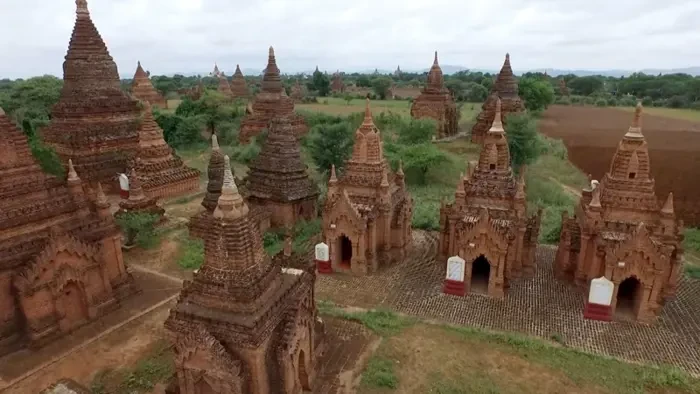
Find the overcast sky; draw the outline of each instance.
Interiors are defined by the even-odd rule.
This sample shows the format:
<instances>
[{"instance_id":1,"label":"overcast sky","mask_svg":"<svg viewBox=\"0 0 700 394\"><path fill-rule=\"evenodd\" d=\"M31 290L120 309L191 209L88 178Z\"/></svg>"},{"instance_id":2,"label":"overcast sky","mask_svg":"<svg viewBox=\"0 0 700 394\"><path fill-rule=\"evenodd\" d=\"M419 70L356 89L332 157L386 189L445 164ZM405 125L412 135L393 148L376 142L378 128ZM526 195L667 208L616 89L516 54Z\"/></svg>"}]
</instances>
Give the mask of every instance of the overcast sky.
<instances>
[{"instance_id":1,"label":"overcast sky","mask_svg":"<svg viewBox=\"0 0 700 394\"><path fill-rule=\"evenodd\" d=\"M264 69L269 45L275 46L278 64L284 73L311 70L317 65L323 70L395 69L398 63L404 69L421 69L430 67L434 50L438 50L441 64L498 70L506 52L510 52L514 69L522 71L547 68L596 70L611 69L676 68L700 65L700 0L348 0L88 0L92 18L116 61L122 78L131 78L138 60L154 74L171 74L177 72L210 72L215 61L230 76L237 62L245 69ZM0 77L22 77L44 74L62 75L62 66L75 18L75 0L0 0Z\"/></svg>"}]
</instances>

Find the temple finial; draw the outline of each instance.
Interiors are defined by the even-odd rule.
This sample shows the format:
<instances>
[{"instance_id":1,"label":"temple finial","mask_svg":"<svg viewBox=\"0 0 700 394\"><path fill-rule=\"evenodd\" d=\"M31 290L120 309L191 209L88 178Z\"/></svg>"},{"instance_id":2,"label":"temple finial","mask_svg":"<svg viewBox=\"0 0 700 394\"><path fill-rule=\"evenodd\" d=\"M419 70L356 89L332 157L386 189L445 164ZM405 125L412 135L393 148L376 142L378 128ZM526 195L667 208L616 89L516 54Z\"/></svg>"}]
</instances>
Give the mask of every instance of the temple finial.
<instances>
[{"instance_id":1,"label":"temple finial","mask_svg":"<svg viewBox=\"0 0 700 394\"><path fill-rule=\"evenodd\" d=\"M464 184L464 173L461 173L458 181L457 190L457 194L462 195L464 195L466 192Z\"/></svg>"},{"instance_id":2,"label":"temple finial","mask_svg":"<svg viewBox=\"0 0 700 394\"><path fill-rule=\"evenodd\" d=\"M499 97L497 97L497 100L495 106L495 110L494 119L491 126L489 130L489 132L504 132L504 130L502 122L501 101Z\"/></svg>"},{"instance_id":3,"label":"temple finial","mask_svg":"<svg viewBox=\"0 0 700 394\"><path fill-rule=\"evenodd\" d=\"M434 65L438 65L439 64L438 61L438 53L436 50L434 53Z\"/></svg>"},{"instance_id":4,"label":"temple finial","mask_svg":"<svg viewBox=\"0 0 700 394\"><path fill-rule=\"evenodd\" d=\"M225 164L224 167L223 188L236 189L237 189L231 169L230 160L230 159L228 155L224 157Z\"/></svg>"},{"instance_id":5,"label":"temple finial","mask_svg":"<svg viewBox=\"0 0 700 394\"><path fill-rule=\"evenodd\" d=\"M329 180L329 184L336 184L338 181L336 173L336 169L334 164L332 164L331 169L331 174Z\"/></svg>"},{"instance_id":6,"label":"temple finial","mask_svg":"<svg viewBox=\"0 0 700 394\"><path fill-rule=\"evenodd\" d=\"M368 98L366 98L365 114L364 119L364 124L368 124L373 123L372 115L370 107L370 99Z\"/></svg>"},{"instance_id":7,"label":"temple finial","mask_svg":"<svg viewBox=\"0 0 700 394\"><path fill-rule=\"evenodd\" d=\"M665 214L672 215L674 214L674 212L673 193L669 192L668 196L662 208L661 212Z\"/></svg>"},{"instance_id":8,"label":"temple finial","mask_svg":"<svg viewBox=\"0 0 700 394\"><path fill-rule=\"evenodd\" d=\"M89 11L88 7L87 0L76 0L76 12L79 16L81 14L85 15L89 15Z\"/></svg>"},{"instance_id":9,"label":"temple finial","mask_svg":"<svg viewBox=\"0 0 700 394\"><path fill-rule=\"evenodd\" d=\"M100 182L97 183L96 201L97 205L101 205L103 206L108 203L108 201Z\"/></svg>"},{"instance_id":10,"label":"temple finial","mask_svg":"<svg viewBox=\"0 0 700 394\"><path fill-rule=\"evenodd\" d=\"M68 176L67 180L69 181L73 181L80 180L75 169L73 164L72 159L69 159L68 164Z\"/></svg>"},{"instance_id":11,"label":"temple finial","mask_svg":"<svg viewBox=\"0 0 700 394\"><path fill-rule=\"evenodd\" d=\"M643 107L641 101L638 101L636 106L634 115L632 123L628 131L625 135L625 137L638 139L643 138L642 129L642 111Z\"/></svg>"},{"instance_id":12,"label":"temple finial","mask_svg":"<svg viewBox=\"0 0 700 394\"><path fill-rule=\"evenodd\" d=\"M273 57L275 56L274 49L271 45L269 48L269 57Z\"/></svg>"},{"instance_id":13,"label":"temple finial","mask_svg":"<svg viewBox=\"0 0 700 394\"><path fill-rule=\"evenodd\" d=\"M600 199L600 188L597 187L593 190L592 195L592 199L589 205L591 208L595 208L598 209L602 207Z\"/></svg>"},{"instance_id":14,"label":"temple finial","mask_svg":"<svg viewBox=\"0 0 700 394\"><path fill-rule=\"evenodd\" d=\"M403 161L401 160L399 160L399 164L397 172L397 175L401 177L404 177L403 165Z\"/></svg>"},{"instance_id":15,"label":"temple finial","mask_svg":"<svg viewBox=\"0 0 700 394\"><path fill-rule=\"evenodd\" d=\"M388 188L389 186L387 171L385 170L383 171L382 172L382 179L380 185L380 187L384 188Z\"/></svg>"},{"instance_id":16,"label":"temple finial","mask_svg":"<svg viewBox=\"0 0 700 394\"><path fill-rule=\"evenodd\" d=\"M211 140L212 146L212 150L220 150L220 147L218 142L218 138L216 134L212 134Z\"/></svg>"}]
</instances>

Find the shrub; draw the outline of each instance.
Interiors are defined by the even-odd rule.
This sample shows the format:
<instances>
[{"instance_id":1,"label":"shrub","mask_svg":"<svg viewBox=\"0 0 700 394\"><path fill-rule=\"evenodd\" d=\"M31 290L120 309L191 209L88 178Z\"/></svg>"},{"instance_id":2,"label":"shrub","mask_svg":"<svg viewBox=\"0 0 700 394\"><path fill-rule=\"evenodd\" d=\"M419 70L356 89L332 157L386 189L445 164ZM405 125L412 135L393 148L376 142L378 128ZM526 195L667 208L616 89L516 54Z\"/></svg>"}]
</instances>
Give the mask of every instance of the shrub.
<instances>
[{"instance_id":1,"label":"shrub","mask_svg":"<svg viewBox=\"0 0 700 394\"><path fill-rule=\"evenodd\" d=\"M115 219L124 234L126 239L125 244L129 246L134 245L144 248L148 248L153 247L157 243L158 239L155 229L155 225L159 219L158 215L134 212L127 212L116 215Z\"/></svg>"},{"instance_id":2,"label":"shrub","mask_svg":"<svg viewBox=\"0 0 700 394\"><path fill-rule=\"evenodd\" d=\"M595 101L595 105L599 107L606 107L608 104L607 100L600 98Z\"/></svg>"},{"instance_id":3,"label":"shrub","mask_svg":"<svg viewBox=\"0 0 700 394\"><path fill-rule=\"evenodd\" d=\"M507 116L507 134L512 166L517 170L524 164L532 163L540 155L539 140L536 125L534 120L528 114L511 114Z\"/></svg>"},{"instance_id":4,"label":"shrub","mask_svg":"<svg viewBox=\"0 0 700 394\"><path fill-rule=\"evenodd\" d=\"M631 107L636 106L637 102L636 98L632 96L626 96L624 97L617 102L621 106Z\"/></svg>"},{"instance_id":5,"label":"shrub","mask_svg":"<svg viewBox=\"0 0 700 394\"><path fill-rule=\"evenodd\" d=\"M572 100L571 100L567 97L559 97L555 102L555 104L560 105L570 105L572 104Z\"/></svg>"},{"instance_id":6,"label":"shrub","mask_svg":"<svg viewBox=\"0 0 700 394\"><path fill-rule=\"evenodd\" d=\"M331 165L335 165L337 170L341 171L346 161L349 157L351 153L354 141L352 128L348 121L332 124L320 124L315 126L311 129L307 138L307 143L311 157L319 172L325 173L330 170Z\"/></svg>"},{"instance_id":7,"label":"shrub","mask_svg":"<svg viewBox=\"0 0 700 394\"><path fill-rule=\"evenodd\" d=\"M180 255L177 260L177 264L184 269L192 270L200 268L204 261L204 244L203 240L190 238L188 237L180 242Z\"/></svg>"},{"instance_id":8,"label":"shrub","mask_svg":"<svg viewBox=\"0 0 700 394\"><path fill-rule=\"evenodd\" d=\"M610 97L606 99L606 102L607 106L617 106L618 104L617 100L613 97Z\"/></svg>"},{"instance_id":9,"label":"shrub","mask_svg":"<svg viewBox=\"0 0 700 394\"><path fill-rule=\"evenodd\" d=\"M671 108L684 108L688 107L689 103L689 99L685 96L677 95L671 97L666 101L666 105Z\"/></svg>"},{"instance_id":10,"label":"shrub","mask_svg":"<svg viewBox=\"0 0 700 394\"><path fill-rule=\"evenodd\" d=\"M642 100L642 105L646 107L652 107L653 105L653 101L652 97L648 96L645 96Z\"/></svg>"}]
</instances>

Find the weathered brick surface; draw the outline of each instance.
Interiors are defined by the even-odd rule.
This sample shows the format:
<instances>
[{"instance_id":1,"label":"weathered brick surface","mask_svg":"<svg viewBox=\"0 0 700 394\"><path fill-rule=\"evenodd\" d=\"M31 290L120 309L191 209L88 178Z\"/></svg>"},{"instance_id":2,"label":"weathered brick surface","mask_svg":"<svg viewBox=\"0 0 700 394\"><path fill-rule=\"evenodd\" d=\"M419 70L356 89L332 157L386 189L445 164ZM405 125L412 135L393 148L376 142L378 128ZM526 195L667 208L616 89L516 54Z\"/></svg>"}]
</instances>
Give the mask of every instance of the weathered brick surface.
<instances>
[{"instance_id":1,"label":"weathered brick surface","mask_svg":"<svg viewBox=\"0 0 700 394\"><path fill-rule=\"evenodd\" d=\"M504 299L494 299L482 295L452 296L443 294L444 263L434 259L437 248L437 234L414 231L414 246L412 256L400 263L378 272L372 276L358 277L340 274L320 275L317 281L317 296L340 304L369 308L383 307L423 318L488 329L519 332L548 339L556 334L562 337L569 346L590 352L608 355L636 362L664 363L674 365L694 374L700 374L700 280L684 278L680 281L676 298L667 303L658 319L650 325L628 321L603 322L583 319L585 296L574 287L554 279L552 267L556 249L542 245L537 249L534 276L528 279L514 279Z\"/></svg>"}]
</instances>

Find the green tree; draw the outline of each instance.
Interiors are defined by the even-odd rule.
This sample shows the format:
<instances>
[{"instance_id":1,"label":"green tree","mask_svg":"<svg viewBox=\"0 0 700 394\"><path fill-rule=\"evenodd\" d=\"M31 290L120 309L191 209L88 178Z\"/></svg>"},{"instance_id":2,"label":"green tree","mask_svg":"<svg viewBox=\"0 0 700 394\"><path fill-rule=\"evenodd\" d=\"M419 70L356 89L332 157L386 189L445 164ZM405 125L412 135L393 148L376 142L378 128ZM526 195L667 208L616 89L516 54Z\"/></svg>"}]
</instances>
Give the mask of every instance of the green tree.
<instances>
[{"instance_id":1,"label":"green tree","mask_svg":"<svg viewBox=\"0 0 700 394\"><path fill-rule=\"evenodd\" d=\"M485 101L488 95L488 89L481 84L474 82L468 82L466 86L465 93L465 101L472 102L477 102L477 103Z\"/></svg>"},{"instance_id":2,"label":"green tree","mask_svg":"<svg viewBox=\"0 0 700 394\"><path fill-rule=\"evenodd\" d=\"M356 81L356 86L359 87L370 87L372 86L371 81L371 79L366 75L360 75Z\"/></svg>"},{"instance_id":3,"label":"green tree","mask_svg":"<svg viewBox=\"0 0 700 394\"><path fill-rule=\"evenodd\" d=\"M399 159L403 162L403 169L408 183L424 185L426 182L427 174L429 170L436 168L445 163L449 160L446 154L432 143L426 143L411 145L397 145L392 154L388 154L395 167Z\"/></svg>"},{"instance_id":4,"label":"green tree","mask_svg":"<svg viewBox=\"0 0 700 394\"><path fill-rule=\"evenodd\" d=\"M597 76L588 76L582 77L575 78L567 82L567 86L572 90L574 94L583 95L587 96L591 94L602 90L604 85L601 77Z\"/></svg>"},{"instance_id":5,"label":"green tree","mask_svg":"<svg viewBox=\"0 0 700 394\"><path fill-rule=\"evenodd\" d=\"M554 102L555 96L554 89L550 83L541 79L531 78L521 78L519 82L519 95L524 100L525 106L529 111L540 111L545 110L548 106Z\"/></svg>"},{"instance_id":6,"label":"green tree","mask_svg":"<svg viewBox=\"0 0 700 394\"><path fill-rule=\"evenodd\" d=\"M313 73L311 81L307 85L309 90L317 92L319 96L326 97L330 92L330 79L326 74L317 70Z\"/></svg>"},{"instance_id":7,"label":"green tree","mask_svg":"<svg viewBox=\"0 0 700 394\"><path fill-rule=\"evenodd\" d=\"M393 83L393 79L386 77L377 77L372 80L372 87L376 95L382 100L386 99L389 93L389 89Z\"/></svg>"},{"instance_id":8,"label":"green tree","mask_svg":"<svg viewBox=\"0 0 700 394\"><path fill-rule=\"evenodd\" d=\"M434 120L428 119L412 119L407 122L403 119L400 119L404 122L398 127L398 138L397 143L405 145L411 145L431 142L432 138L435 134L436 128L436 124Z\"/></svg>"},{"instance_id":9,"label":"green tree","mask_svg":"<svg viewBox=\"0 0 700 394\"><path fill-rule=\"evenodd\" d=\"M24 125L26 120L29 120L29 124L34 128L38 128L49 124L51 108L58 102L63 84L63 81L53 76L46 75L41 77L36 77L25 80L20 80L12 84L11 88L3 100L0 104L8 114L12 116L18 123Z\"/></svg>"},{"instance_id":10,"label":"green tree","mask_svg":"<svg viewBox=\"0 0 700 394\"><path fill-rule=\"evenodd\" d=\"M354 140L351 125L347 122L335 123L319 124L313 127L309 133L310 137L309 146L311 157L320 172L326 172L330 170L331 165L335 165L337 170L341 171L346 161L349 157L351 153Z\"/></svg>"},{"instance_id":11,"label":"green tree","mask_svg":"<svg viewBox=\"0 0 700 394\"><path fill-rule=\"evenodd\" d=\"M137 245L143 248L153 247L158 240L155 230L155 225L159 219L157 215L133 212L127 212L115 216L115 220L122 230L126 238L125 245Z\"/></svg>"},{"instance_id":12,"label":"green tree","mask_svg":"<svg viewBox=\"0 0 700 394\"><path fill-rule=\"evenodd\" d=\"M506 129L511 160L511 166L517 170L524 164L529 164L535 161L540 153L540 144L535 121L527 114L511 114L506 117L507 124Z\"/></svg>"}]
</instances>

